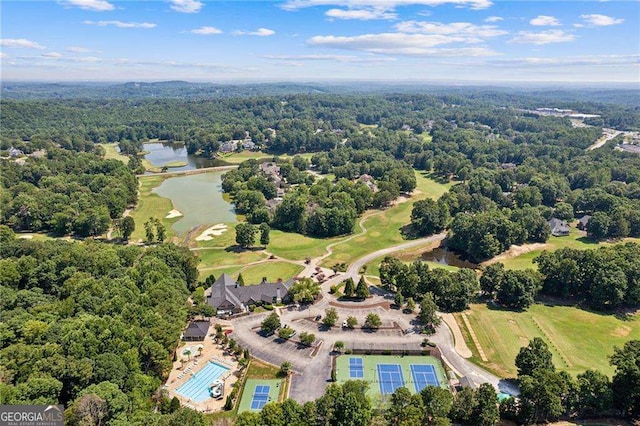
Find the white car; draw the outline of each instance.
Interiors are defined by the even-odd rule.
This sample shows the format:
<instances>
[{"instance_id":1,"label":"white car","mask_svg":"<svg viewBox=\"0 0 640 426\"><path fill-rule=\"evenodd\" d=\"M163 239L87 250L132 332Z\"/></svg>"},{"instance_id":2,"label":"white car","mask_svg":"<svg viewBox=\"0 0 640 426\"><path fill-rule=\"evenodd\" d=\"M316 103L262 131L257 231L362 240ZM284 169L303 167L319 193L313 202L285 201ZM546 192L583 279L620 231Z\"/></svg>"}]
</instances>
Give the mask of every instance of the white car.
<instances>
[{"instance_id":1,"label":"white car","mask_svg":"<svg viewBox=\"0 0 640 426\"><path fill-rule=\"evenodd\" d=\"M344 322L343 320L342 326L343 328L347 328L348 326L346 319Z\"/></svg>"}]
</instances>

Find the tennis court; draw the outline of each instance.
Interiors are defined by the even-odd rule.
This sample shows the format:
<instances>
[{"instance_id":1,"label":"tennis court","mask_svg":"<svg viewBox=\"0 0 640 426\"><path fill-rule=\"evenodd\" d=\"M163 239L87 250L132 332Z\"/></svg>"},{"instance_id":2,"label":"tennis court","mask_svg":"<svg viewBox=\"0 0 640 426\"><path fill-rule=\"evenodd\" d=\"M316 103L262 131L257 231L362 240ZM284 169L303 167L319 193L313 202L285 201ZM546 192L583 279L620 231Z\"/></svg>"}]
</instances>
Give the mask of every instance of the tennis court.
<instances>
[{"instance_id":1,"label":"tennis court","mask_svg":"<svg viewBox=\"0 0 640 426\"><path fill-rule=\"evenodd\" d=\"M422 364L411 364L411 370L412 374L413 382L416 392L420 392L424 388L427 386L440 386L436 373L434 365Z\"/></svg>"},{"instance_id":2,"label":"tennis court","mask_svg":"<svg viewBox=\"0 0 640 426\"><path fill-rule=\"evenodd\" d=\"M398 388L404 386L404 381L401 366L397 364L377 364L378 380L380 388L380 392L382 395L391 394Z\"/></svg>"},{"instance_id":3,"label":"tennis court","mask_svg":"<svg viewBox=\"0 0 640 426\"><path fill-rule=\"evenodd\" d=\"M270 386L266 385L259 385L255 387L252 399L251 406L251 410L261 410L268 401L269 397Z\"/></svg>"},{"instance_id":4,"label":"tennis court","mask_svg":"<svg viewBox=\"0 0 640 426\"><path fill-rule=\"evenodd\" d=\"M271 402L278 402L282 380L276 379L247 379L244 388L238 409L238 413L245 411L259 411L267 404Z\"/></svg>"},{"instance_id":5,"label":"tennis court","mask_svg":"<svg viewBox=\"0 0 640 426\"><path fill-rule=\"evenodd\" d=\"M370 384L366 394L375 401L385 399L399 387L403 386L413 393L418 393L426 386L437 386L448 390L448 380L443 367L439 360L431 356L369 355L343 355L336 358L335 364L336 370L336 378L339 383L343 383L349 380L364 380Z\"/></svg>"},{"instance_id":6,"label":"tennis court","mask_svg":"<svg viewBox=\"0 0 640 426\"><path fill-rule=\"evenodd\" d=\"M363 379L364 377L363 362L362 358L349 358L349 377L352 379Z\"/></svg>"}]
</instances>

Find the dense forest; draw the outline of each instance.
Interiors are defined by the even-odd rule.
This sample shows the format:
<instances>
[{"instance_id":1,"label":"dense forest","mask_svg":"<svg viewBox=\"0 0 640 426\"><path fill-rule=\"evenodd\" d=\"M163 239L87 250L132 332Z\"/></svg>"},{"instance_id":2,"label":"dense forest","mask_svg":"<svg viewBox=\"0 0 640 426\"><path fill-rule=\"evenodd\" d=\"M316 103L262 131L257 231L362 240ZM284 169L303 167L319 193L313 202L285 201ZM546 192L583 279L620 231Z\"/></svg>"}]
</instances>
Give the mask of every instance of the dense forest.
<instances>
[{"instance_id":1,"label":"dense forest","mask_svg":"<svg viewBox=\"0 0 640 426\"><path fill-rule=\"evenodd\" d=\"M166 244L144 250L134 246L117 246L91 242L37 241L19 240L6 226L0 229L0 288L2 349L0 349L2 380L0 393L3 404L64 404L72 411L80 409L96 396L105 404L108 412L104 420L110 424L128 424L139 416L147 417L153 404L151 396L159 387L171 367L173 352L187 317L187 299L197 279L196 259L188 249Z\"/></svg>"}]
</instances>

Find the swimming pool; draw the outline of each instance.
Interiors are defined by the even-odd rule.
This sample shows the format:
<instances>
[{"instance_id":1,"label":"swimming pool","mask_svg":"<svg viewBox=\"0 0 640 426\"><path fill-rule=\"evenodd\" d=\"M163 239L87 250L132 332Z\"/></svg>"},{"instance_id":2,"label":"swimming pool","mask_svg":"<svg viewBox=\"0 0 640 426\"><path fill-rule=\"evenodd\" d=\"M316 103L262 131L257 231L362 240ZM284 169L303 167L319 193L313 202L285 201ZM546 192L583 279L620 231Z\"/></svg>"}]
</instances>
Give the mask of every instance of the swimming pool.
<instances>
[{"instance_id":1,"label":"swimming pool","mask_svg":"<svg viewBox=\"0 0 640 426\"><path fill-rule=\"evenodd\" d=\"M196 373L184 384L176 390L177 393L195 402L202 402L210 398L209 387L213 381L221 377L229 369L210 361L201 370Z\"/></svg>"}]
</instances>

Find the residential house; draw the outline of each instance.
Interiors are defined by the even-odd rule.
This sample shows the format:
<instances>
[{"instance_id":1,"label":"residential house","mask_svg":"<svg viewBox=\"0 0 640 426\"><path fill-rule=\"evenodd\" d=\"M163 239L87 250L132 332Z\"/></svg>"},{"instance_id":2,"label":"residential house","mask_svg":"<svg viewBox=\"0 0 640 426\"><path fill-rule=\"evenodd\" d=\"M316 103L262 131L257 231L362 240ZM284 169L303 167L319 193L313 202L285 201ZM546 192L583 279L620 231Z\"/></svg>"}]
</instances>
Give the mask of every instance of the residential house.
<instances>
[{"instance_id":1,"label":"residential house","mask_svg":"<svg viewBox=\"0 0 640 426\"><path fill-rule=\"evenodd\" d=\"M265 277L260 284L241 286L227 274L222 274L205 293L206 303L217 309L218 315L229 315L239 313L247 312L250 305L256 305L278 303L283 303L289 301L288 291L295 282L294 278L284 282L281 279L274 283L268 283Z\"/></svg>"},{"instance_id":2,"label":"residential house","mask_svg":"<svg viewBox=\"0 0 640 426\"><path fill-rule=\"evenodd\" d=\"M15 147L10 147L8 151L10 157L14 158L17 157L24 155L23 151L19 149L13 148Z\"/></svg>"},{"instance_id":3,"label":"residential house","mask_svg":"<svg viewBox=\"0 0 640 426\"><path fill-rule=\"evenodd\" d=\"M554 236L566 236L570 234L570 229L566 221L555 218L551 218L548 222L551 229L551 234Z\"/></svg>"},{"instance_id":4,"label":"residential house","mask_svg":"<svg viewBox=\"0 0 640 426\"><path fill-rule=\"evenodd\" d=\"M190 322L187 328L183 333L182 340L187 341L202 341L207 337L210 326L210 321L206 320L196 320Z\"/></svg>"},{"instance_id":5,"label":"residential house","mask_svg":"<svg viewBox=\"0 0 640 426\"><path fill-rule=\"evenodd\" d=\"M220 146L219 150L224 153L233 152L237 149L237 141L226 141L228 142L223 142Z\"/></svg>"},{"instance_id":6,"label":"residential house","mask_svg":"<svg viewBox=\"0 0 640 426\"><path fill-rule=\"evenodd\" d=\"M278 187L279 187L283 184L283 180L280 171L280 167L276 163L272 162L265 162L260 165L262 173Z\"/></svg>"},{"instance_id":7,"label":"residential house","mask_svg":"<svg viewBox=\"0 0 640 426\"><path fill-rule=\"evenodd\" d=\"M372 192L376 192L378 189L376 183L375 185L375 180L371 175L365 174L361 174L357 179L357 181L359 181L365 184Z\"/></svg>"},{"instance_id":8,"label":"residential house","mask_svg":"<svg viewBox=\"0 0 640 426\"><path fill-rule=\"evenodd\" d=\"M584 215L584 216L579 219L578 218L577 228L581 230L586 230L588 223L591 218L591 216L589 215Z\"/></svg>"}]
</instances>

